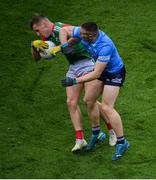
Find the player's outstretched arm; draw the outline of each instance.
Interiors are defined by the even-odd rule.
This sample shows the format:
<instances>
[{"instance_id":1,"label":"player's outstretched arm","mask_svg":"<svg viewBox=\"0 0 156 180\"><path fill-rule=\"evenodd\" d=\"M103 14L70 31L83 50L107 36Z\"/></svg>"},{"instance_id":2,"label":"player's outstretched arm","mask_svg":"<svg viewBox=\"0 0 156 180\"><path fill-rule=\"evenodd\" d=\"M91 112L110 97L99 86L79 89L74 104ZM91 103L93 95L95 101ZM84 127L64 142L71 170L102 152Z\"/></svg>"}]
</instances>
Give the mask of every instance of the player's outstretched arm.
<instances>
[{"instance_id":1,"label":"player's outstretched arm","mask_svg":"<svg viewBox=\"0 0 156 180\"><path fill-rule=\"evenodd\" d=\"M87 74L82 76L75 79L67 77L61 81L62 86L65 87L76 85L76 84L90 81L94 80L100 77L101 74L105 68L107 63L97 62L96 63L94 71L91 72Z\"/></svg>"},{"instance_id":2,"label":"player's outstretched arm","mask_svg":"<svg viewBox=\"0 0 156 180\"><path fill-rule=\"evenodd\" d=\"M79 83L88 82L96 79L100 77L100 76L104 70L107 64L107 62L101 62L97 61L95 64L94 70L91 72L85 75L81 76L77 78L76 77L76 82Z\"/></svg>"}]
</instances>

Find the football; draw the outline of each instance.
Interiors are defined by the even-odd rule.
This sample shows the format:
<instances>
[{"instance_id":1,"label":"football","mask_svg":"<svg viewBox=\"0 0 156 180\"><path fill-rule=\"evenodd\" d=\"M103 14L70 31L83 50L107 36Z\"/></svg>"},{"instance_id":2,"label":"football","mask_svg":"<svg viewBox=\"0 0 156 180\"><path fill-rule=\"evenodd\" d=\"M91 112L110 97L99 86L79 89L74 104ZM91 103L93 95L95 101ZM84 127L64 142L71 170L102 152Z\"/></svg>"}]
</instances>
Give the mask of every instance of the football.
<instances>
[{"instance_id":1,"label":"football","mask_svg":"<svg viewBox=\"0 0 156 180\"><path fill-rule=\"evenodd\" d=\"M51 59L55 57L55 56L50 54L50 50L54 47L55 47L55 44L51 41L44 41L49 45L48 49L43 50L45 51L40 51L39 53L41 57L42 58L47 59Z\"/></svg>"}]
</instances>

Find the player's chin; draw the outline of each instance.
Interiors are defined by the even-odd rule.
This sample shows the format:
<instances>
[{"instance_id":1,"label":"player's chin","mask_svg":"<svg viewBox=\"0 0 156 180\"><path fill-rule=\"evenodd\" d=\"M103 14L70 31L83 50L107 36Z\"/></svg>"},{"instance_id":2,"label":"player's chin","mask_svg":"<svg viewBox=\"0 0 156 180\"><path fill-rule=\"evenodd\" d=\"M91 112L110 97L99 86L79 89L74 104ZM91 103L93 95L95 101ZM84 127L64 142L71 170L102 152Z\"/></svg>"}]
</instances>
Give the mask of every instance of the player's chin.
<instances>
[{"instance_id":1,"label":"player's chin","mask_svg":"<svg viewBox=\"0 0 156 180\"><path fill-rule=\"evenodd\" d=\"M43 33L43 37L48 38L51 36L51 33Z\"/></svg>"}]
</instances>

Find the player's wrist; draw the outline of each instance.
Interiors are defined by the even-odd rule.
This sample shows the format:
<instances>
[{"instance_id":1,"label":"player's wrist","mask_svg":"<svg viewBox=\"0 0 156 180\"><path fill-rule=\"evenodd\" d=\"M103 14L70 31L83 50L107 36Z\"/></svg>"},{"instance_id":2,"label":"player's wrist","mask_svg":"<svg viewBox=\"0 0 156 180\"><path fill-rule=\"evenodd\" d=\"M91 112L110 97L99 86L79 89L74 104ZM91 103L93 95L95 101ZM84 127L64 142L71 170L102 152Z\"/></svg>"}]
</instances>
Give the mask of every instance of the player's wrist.
<instances>
[{"instance_id":1,"label":"player's wrist","mask_svg":"<svg viewBox=\"0 0 156 180\"><path fill-rule=\"evenodd\" d=\"M61 81L62 86L65 87L72 86L77 84L77 82L76 78L72 79L74 78L67 77Z\"/></svg>"},{"instance_id":2,"label":"player's wrist","mask_svg":"<svg viewBox=\"0 0 156 180\"><path fill-rule=\"evenodd\" d=\"M62 51L65 47L66 49L69 45L69 43L67 42L61 45L61 47Z\"/></svg>"},{"instance_id":3,"label":"player's wrist","mask_svg":"<svg viewBox=\"0 0 156 180\"><path fill-rule=\"evenodd\" d=\"M73 85L79 84L78 83L76 79L73 79Z\"/></svg>"},{"instance_id":4,"label":"player's wrist","mask_svg":"<svg viewBox=\"0 0 156 180\"><path fill-rule=\"evenodd\" d=\"M61 45L61 50L65 55L69 55L73 53L73 49L68 42L65 43Z\"/></svg>"}]
</instances>

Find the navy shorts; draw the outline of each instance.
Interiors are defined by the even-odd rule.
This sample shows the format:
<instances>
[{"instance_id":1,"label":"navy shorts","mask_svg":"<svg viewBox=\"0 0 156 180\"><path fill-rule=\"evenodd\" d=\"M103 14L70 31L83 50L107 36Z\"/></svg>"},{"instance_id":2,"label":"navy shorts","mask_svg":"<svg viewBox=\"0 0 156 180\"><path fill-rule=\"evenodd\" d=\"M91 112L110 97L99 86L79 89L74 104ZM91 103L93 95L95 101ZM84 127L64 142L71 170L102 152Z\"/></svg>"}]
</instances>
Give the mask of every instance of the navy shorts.
<instances>
[{"instance_id":1,"label":"navy shorts","mask_svg":"<svg viewBox=\"0 0 156 180\"><path fill-rule=\"evenodd\" d=\"M123 86L124 80L125 80L126 72L125 65L119 72L115 73L111 74L113 73L110 73L103 71L101 75L98 79L98 80L103 81L105 85L118 86L120 87Z\"/></svg>"}]
</instances>

